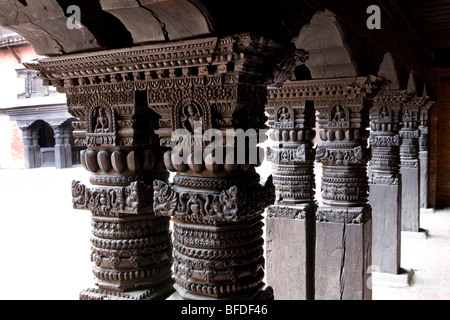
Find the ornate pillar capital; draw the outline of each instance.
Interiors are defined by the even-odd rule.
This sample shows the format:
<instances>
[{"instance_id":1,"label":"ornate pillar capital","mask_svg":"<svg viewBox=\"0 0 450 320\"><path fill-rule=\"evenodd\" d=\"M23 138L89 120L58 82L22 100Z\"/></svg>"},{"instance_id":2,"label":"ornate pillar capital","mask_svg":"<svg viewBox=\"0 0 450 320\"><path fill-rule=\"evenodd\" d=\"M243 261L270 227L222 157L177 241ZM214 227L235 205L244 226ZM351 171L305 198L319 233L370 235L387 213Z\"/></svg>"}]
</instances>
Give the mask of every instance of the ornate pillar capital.
<instances>
[{"instance_id":1,"label":"ornate pillar capital","mask_svg":"<svg viewBox=\"0 0 450 320\"><path fill-rule=\"evenodd\" d=\"M402 143L400 152L402 164L402 167L416 168L419 164L419 144L420 132L419 130L421 114L421 109L429 104L429 97L422 97L412 96L407 102L403 104L400 119L401 128L400 135L402 139Z\"/></svg>"},{"instance_id":2,"label":"ornate pillar capital","mask_svg":"<svg viewBox=\"0 0 450 320\"><path fill-rule=\"evenodd\" d=\"M381 93L374 99L373 106L370 112L371 128L371 132L369 141L372 149L371 170L371 176L370 181L373 184L390 185L396 185L400 183L399 178L400 162L399 151L401 140L399 133L400 128L401 114L402 106L411 98L405 90L389 90Z\"/></svg>"},{"instance_id":3,"label":"ornate pillar capital","mask_svg":"<svg viewBox=\"0 0 450 320\"><path fill-rule=\"evenodd\" d=\"M300 81L288 81L280 88L269 88L269 98L265 110L269 117L268 124L270 128L269 135L273 144L267 148L266 157L273 165L273 177L276 188L276 205L269 209L269 216L287 216L279 205L295 205L298 212L302 212L301 207L310 206L314 199L314 177L313 168L315 157L312 141L315 136L315 111L312 101L308 101L308 97L302 94L305 83ZM294 216L298 218L313 214L313 210L307 210Z\"/></svg>"}]
</instances>

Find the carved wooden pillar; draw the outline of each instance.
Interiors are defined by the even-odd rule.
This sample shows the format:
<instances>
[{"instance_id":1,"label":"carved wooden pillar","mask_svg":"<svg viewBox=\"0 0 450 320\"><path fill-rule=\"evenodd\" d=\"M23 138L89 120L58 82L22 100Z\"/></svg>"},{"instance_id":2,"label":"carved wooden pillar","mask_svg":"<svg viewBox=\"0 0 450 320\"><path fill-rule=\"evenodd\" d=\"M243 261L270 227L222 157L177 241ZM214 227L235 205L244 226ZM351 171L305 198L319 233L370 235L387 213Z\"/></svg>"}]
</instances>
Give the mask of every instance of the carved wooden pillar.
<instances>
[{"instance_id":1,"label":"carved wooden pillar","mask_svg":"<svg viewBox=\"0 0 450 320\"><path fill-rule=\"evenodd\" d=\"M274 188L270 178L263 187L254 167L261 161L261 150L256 149L256 143L266 140L253 129L264 129L264 108L267 97L267 91L263 75L268 66L266 55L270 56L276 46L272 46L263 39L259 42L246 35L221 39L213 38L196 41L196 51L191 53L192 57L178 69L161 61L166 67L157 69L149 85L148 96L148 105L161 116L157 133L160 137L162 145L172 148L164 154L165 166L175 174L173 186L157 180L154 185L154 210L159 215L173 217L174 229L174 269L177 294L171 298L194 299L259 299L268 298L272 295L270 289L263 290L264 264L262 212L274 201ZM186 54L186 47L172 45L171 54L181 56ZM214 138L207 138L208 132L214 136L215 146L214 151L208 147ZM174 131L183 136L173 135ZM246 139L241 133L248 134Z\"/></svg>"},{"instance_id":2,"label":"carved wooden pillar","mask_svg":"<svg viewBox=\"0 0 450 320\"><path fill-rule=\"evenodd\" d=\"M400 139L399 132L400 128L399 117L403 103L407 101L408 97L405 91L386 91L375 98L373 107L370 114L371 124L370 144L372 149L372 159L370 163L370 204L372 208L372 263L379 268L379 272L385 273L398 274L400 269L401 249L401 229L402 183L400 173Z\"/></svg>"},{"instance_id":3,"label":"carved wooden pillar","mask_svg":"<svg viewBox=\"0 0 450 320\"><path fill-rule=\"evenodd\" d=\"M131 91L121 92L114 86L108 86L103 94L69 94L68 100L71 113L81 119L74 125L77 129L74 133L78 143L87 144L88 150L81 153L81 161L85 168L92 173L90 180L93 187L88 187L74 180L72 188L74 208L91 210L93 231L91 260L95 263L93 271L97 281L98 289L87 289L80 294L81 299L111 298L142 299L163 299L172 292L171 266L172 262L171 243L168 218L155 216L152 206L153 179L167 181L168 173L162 166L162 152L160 147L153 144L149 133L152 126L152 117L145 105L139 103L136 92Z\"/></svg>"},{"instance_id":4,"label":"carved wooden pillar","mask_svg":"<svg viewBox=\"0 0 450 320\"><path fill-rule=\"evenodd\" d=\"M348 78L305 82L304 93L314 98L316 109L319 113L318 118L321 139L324 143L316 150L316 160L323 164L322 193L323 202L317 209L315 263L315 299L320 300L366 300L372 297L371 290L367 283L369 278L368 269L371 264L371 248L372 232L371 208L368 202L368 188L367 163L370 158L370 152L367 146L369 119L369 111L372 105L372 98L379 92L381 81L371 76L360 78Z\"/></svg>"},{"instance_id":5,"label":"carved wooden pillar","mask_svg":"<svg viewBox=\"0 0 450 320\"><path fill-rule=\"evenodd\" d=\"M420 110L420 122L419 129L420 133L419 140L419 149L420 171L420 208L429 208L430 206L428 195L429 161L429 127L430 129L429 117L430 109L434 106L435 102L430 101L422 106Z\"/></svg>"},{"instance_id":6,"label":"carved wooden pillar","mask_svg":"<svg viewBox=\"0 0 450 320\"><path fill-rule=\"evenodd\" d=\"M167 181L169 174L163 165L163 152L153 131L157 120L146 104L145 84L139 84L139 74L134 74L129 70L142 68L142 64L136 65L137 58L131 58L133 50L108 51L109 60L100 54L45 59L31 66L41 71L41 76L66 94L69 111L78 121L73 121L75 144L88 146L81 154L81 162L86 169L91 172L90 183L73 181L72 186L73 205L75 209L90 210L92 215L91 259L94 263L93 270L96 280L96 287L84 290L80 294L80 299L164 299L173 292L171 234L169 230L171 220L167 217L157 217L153 211L153 180ZM64 145L67 141L63 131L58 130L58 145ZM149 51L139 50L138 54L146 55Z\"/></svg>"},{"instance_id":7,"label":"carved wooden pillar","mask_svg":"<svg viewBox=\"0 0 450 320\"><path fill-rule=\"evenodd\" d=\"M271 129L269 136L273 142L267 151L267 160L273 162L272 171L276 194L276 200L274 205L269 207L267 214L267 230L266 234L267 250L267 280L274 290L274 299L285 300L310 300L314 298L314 236L316 204L314 200L315 189L314 170L315 151L311 140L315 137L315 112L313 104L303 92L304 82L286 82L282 88L269 88L269 98L266 110L269 116L269 125Z\"/></svg>"},{"instance_id":8,"label":"carved wooden pillar","mask_svg":"<svg viewBox=\"0 0 450 320\"><path fill-rule=\"evenodd\" d=\"M420 228L420 171L419 148L419 114L421 106L426 102L426 98L414 97L404 104L402 110L401 122L402 126L400 133L402 140L400 151L401 159L402 193L402 231L419 232Z\"/></svg>"}]
</instances>

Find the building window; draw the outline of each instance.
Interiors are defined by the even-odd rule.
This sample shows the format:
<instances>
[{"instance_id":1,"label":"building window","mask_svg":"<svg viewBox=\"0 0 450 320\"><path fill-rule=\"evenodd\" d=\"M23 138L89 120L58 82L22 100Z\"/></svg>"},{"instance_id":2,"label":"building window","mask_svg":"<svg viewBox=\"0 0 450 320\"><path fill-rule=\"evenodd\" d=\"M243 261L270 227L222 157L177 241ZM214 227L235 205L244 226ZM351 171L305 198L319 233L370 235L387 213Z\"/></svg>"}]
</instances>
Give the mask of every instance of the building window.
<instances>
[{"instance_id":1,"label":"building window","mask_svg":"<svg viewBox=\"0 0 450 320\"><path fill-rule=\"evenodd\" d=\"M24 92L18 94L18 99L41 97L51 96L49 95L57 94L56 90L51 90L50 86L44 86L42 79L39 78L37 71L33 70L25 69L18 69L16 70L18 78L24 78L25 82Z\"/></svg>"}]
</instances>

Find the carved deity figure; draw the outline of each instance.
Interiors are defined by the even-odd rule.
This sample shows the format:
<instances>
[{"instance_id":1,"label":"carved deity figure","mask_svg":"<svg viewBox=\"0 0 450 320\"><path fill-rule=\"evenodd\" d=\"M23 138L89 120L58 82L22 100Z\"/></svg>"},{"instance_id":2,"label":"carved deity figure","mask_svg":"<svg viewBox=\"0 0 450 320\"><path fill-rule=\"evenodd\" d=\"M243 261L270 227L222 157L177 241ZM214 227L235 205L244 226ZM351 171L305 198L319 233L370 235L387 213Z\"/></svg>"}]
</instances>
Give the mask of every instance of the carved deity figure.
<instances>
[{"instance_id":1,"label":"carved deity figure","mask_svg":"<svg viewBox=\"0 0 450 320\"><path fill-rule=\"evenodd\" d=\"M403 121L409 121L411 120L411 116L408 110L406 108L403 113Z\"/></svg>"},{"instance_id":2,"label":"carved deity figure","mask_svg":"<svg viewBox=\"0 0 450 320\"><path fill-rule=\"evenodd\" d=\"M187 131L193 132L194 130L194 126L195 122L199 122L202 120L201 115L198 109L192 105L188 105L190 106L185 107L182 114L181 123L184 129L189 130Z\"/></svg>"},{"instance_id":3,"label":"carved deity figure","mask_svg":"<svg viewBox=\"0 0 450 320\"><path fill-rule=\"evenodd\" d=\"M278 120L280 122L289 122L290 120L290 115L287 109L285 107L281 109L279 113Z\"/></svg>"},{"instance_id":4,"label":"carved deity figure","mask_svg":"<svg viewBox=\"0 0 450 320\"><path fill-rule=\"evenodd\" d=\"M346 122L345 121L345 112L341 106L336 106L333 110L332 117L332 121L338 123Z\"/></svg>"},{"instance_id":5,"label":"carved deity figure","mask_svg":"<svg viewBox=\"0 0 450 320\"><path fill-rule=\"evenodd\" d=\"M98 110L94 132L98 133L107 132L109 131L109 123L108 119L105 115L104 109L100 107Z\"/></svg>"},{"instance_id":6,"label":"carved deity figure","mask_svg":"<svg viewBox=\"0 0 450 320\"><path fill-rule=\"evenodd\" d=\"M386 106L382 107L384 108L381 108L379 116L379 119L382 120L389 118L389 112Z\"/></svg>"}]
</instances>

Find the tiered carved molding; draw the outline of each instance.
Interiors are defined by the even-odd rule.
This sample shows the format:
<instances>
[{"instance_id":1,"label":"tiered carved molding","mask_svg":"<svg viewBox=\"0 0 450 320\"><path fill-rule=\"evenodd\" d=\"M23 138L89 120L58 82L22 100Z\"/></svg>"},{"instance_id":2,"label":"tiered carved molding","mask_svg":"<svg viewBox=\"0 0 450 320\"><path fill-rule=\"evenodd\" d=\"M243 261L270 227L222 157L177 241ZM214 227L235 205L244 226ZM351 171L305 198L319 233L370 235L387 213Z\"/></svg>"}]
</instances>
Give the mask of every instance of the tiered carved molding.
<instances>
[{"instance_id":1,"label":"tiered carved molding","mask_svg":"<svg viewBox=\"0 0 450 320\"><path fill-rule=\"evenodd\" d=\"M269 136L273 145L267 148L266 156L267 160L273 163L273 178L276 191L276 200L275 205L270 207L268 216L303 219L309 213L286 214L285 206L299 209L306 206L310 208L314 201L314 168L315 152L312 141L315 136L315 112L313 104L302 90L303 82L299 83L288 81L281 89L269 89L269 98L266 110L269 117Z\"/></svg>"},{"instance_id":2,"label":"tiered carved molding","mask_svg":"<svg viewBox=\"0 0 450 320\"><path fill-rule=\"evenodd\" d=\"M370 145L372 149L372 158L370 163L371 171L370 184L392 185L396 185L400 183L400 145L401 139L399 134L400 128L400 114L403 104L408 101L409 97L406 91L400 90L386 91L376 97L373 107L370 113L371 126Z\"/></svg>"},{"instance_id":3,"label":"tiered carved molding","mask_svg":"<svg viewBox=\"0 0 450 320\"><path fill-rule=\"evenodd\" d=\"M323 202L317 210L316 233L316 252L315 267L316 299L371 299L371 291L367 285L368 276L367 271L371 263L371 208L368 202L368 185L367 164L370 159L370 151L367 146L369 121L369 114L374 98L383 88L384 80L370 76L359 78L348 78L305 82L303 88L304 94L312 98L318 113L317 120L320 128L319 135L323 142L316 152L316 160L323 165L322 193Z\"/></svg>"}]
</instances>

